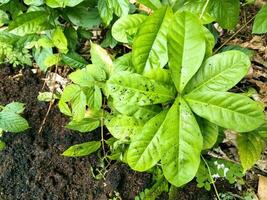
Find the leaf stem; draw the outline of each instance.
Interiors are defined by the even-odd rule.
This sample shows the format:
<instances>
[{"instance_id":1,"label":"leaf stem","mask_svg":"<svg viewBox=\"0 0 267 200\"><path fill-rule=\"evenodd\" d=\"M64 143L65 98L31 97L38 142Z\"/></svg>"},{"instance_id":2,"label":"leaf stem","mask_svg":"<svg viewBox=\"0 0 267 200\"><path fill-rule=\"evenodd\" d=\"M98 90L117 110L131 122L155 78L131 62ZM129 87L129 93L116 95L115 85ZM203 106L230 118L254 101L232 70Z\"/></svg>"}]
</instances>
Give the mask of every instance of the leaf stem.
<instances>
[{"instance_id":1,"label":"leaf stem","mask_svg":"<svg viewBox=\"0 0 267 200\"><path fill-rule=\"evenodd\" d=\"M207 0L202 10L200 17L201 20L203 16L205 11L206 11L208 5L210 0Z\"/></svg>"},{"instance_id":2,"label":"leaf stem","mask_svg":"<svg viewBox=\"0 0 267 200\"><path fill-rule=\"evenodd\" d=\"M218 200L221 200L218 193L215 183L215 182L212 176L210 168L204 157L201 155L201 157L207 167L210 177L211 178L213 187Z\"/></svg>"}]
</instances>

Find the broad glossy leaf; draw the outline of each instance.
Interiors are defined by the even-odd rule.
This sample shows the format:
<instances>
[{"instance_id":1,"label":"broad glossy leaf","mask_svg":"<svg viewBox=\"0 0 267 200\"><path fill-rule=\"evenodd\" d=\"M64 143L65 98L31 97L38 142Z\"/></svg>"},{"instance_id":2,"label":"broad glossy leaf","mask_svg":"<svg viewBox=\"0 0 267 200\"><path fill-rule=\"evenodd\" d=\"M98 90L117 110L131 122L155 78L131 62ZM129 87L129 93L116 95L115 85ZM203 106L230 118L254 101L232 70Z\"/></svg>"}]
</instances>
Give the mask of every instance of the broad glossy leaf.
<instances>
[{"instance_id":1,"label":"broad glossy leaf","mask_svg":"<svg viewBox=\"0 0 267 200\"><path fill-rule=\"evenodd\" d=\"M100 121L99 119L85 118L80 121L72 121L65 126L69 129L78 131L82 133L89 132L94 130L100 126Z\"/></svg>"},{"instance_id":2,"label":"broad glossy leaf","mask_svg":"<svg viewBox=\"0 0 267 200\"><path fill-rule=\"evenodd\" d=\"M233 51L229 51L217 54L207 59L204 63L199 70L190 81L185 89L186 93L192 92L196 92L208 90L222 91L226 91L230 89L238 83L247 73L251 64L248 56L240 51L231 50Z\"/></svg>"},{"instance_id":3,"label":"broad glossy leaf","mask_svg":"<svg viewBox=\"0 0 267 200\"><path fill-rule=\"evenodd\" d=\"M73 157L85 156L89 155L94 152L98 150L100 148L101 144L101 142L99 141L92 141L84 143L74 145L70 147L65 151L64 151L62 155L64 156Z\"/></svg>"},{"instance_id":4,"label":"broad glossy leaf","mask_svg":"<svg viewBox=\"0 0 267 200\"><path fill-rule=\"evenodd\" d=\"M127 72L121 72L116 74L115 74L108 80L107 85L109 91L114 100L123 104L134 105L144 106L145 105L151 105L160 103L164 103L173 100L175 97L175 90L171 86L165 85L161 83L151 79L149 79L141 75Z\"/></svg>"},{"instance_id":5,"label":"broad glossy leaf","mask_svg":"<svg viewBox=\"0 0 267 200\"><path fill-rule=\"evenodd\" d=\"M100 68L104 69L108 76L112 73L113 69L113 65L112 61L110 57L106 51L105 49L104 49L100 46L96 44L92 43L91 44L91 51L90 49L92 63Z\"/></svg>"},{"instance_id":6,"label":"broad glossy leaf","mask_svg":"<svg viewBox=\"0 0 267 200\"><path fill-rule=\"evenodd\" d=\"M144 126L141 132L137 133L136 135L131 138L131 142L129 148L127 152L127 161L131 168L137 171L145 171L149 169L155 165L160 159L160 142L161 138L160 137L162 129L160 129L161 126L165 118L168 111L166 110L165 110L148 121Z\"/></svg>"},{"instance_id":7,"label":"broad glossy leaf","mask_svg":"<svg viewBox=\"0 0 267 200\"><path fill-rule=\"evenodd\" d=\"M213 15L221 26L226 29L233 29L237 24L239 19L240 7L240 1L238 0L212 0L213 4L212 13Z\"/></svg>"},{"instance_id":8,"label":"broad glossy leaf","mask_svg":"<svg viewBox=\"0 0 267 200\"><path fill-rule=\"evenodd\" d=\"M138 73L142 73L143 71L147 71L154 68L163 68L166 64L168 59L167 50L167 39L166 41L167 35L168 27L171 21L172 15L173 17L172 9L168 7L163 7L153 13L153 15L149 17L145 20L140 28L137 33L133 42L133 63L135 68Z\"/></svg>"},{"instance_id":9,"label":"broad glossy leaf","mask_svg":"<svg viewBox=\"0 0 267 200\"><path fill-rule=\"evenodd\" d=\"M129 15L119 18L114 24L112 28L112 36L118 41L124 43L129 43L133 42L128 38L132 38L136 33L138 29L142 24L147 17L146 15L140 14L132 14L134 15Z\"/></svg>"},{"instance_id":10,"label":"broad glossy leaf","mask_svg":"<svg viewBox=\"0 0 267 200\"><path fill-rule=\"evenodd\" d=\"M260 34L267 33L267 5L266 5L261 8L261 10L257 13L253 26L253 33L256 34Z\"/></svg>"},{"instance_id":11,"label":"broad glossy leaf","mask_svg":"<svg viewBox=\"0 0 267 200\"><path fill-rule=\"evenodd\" d=\"M152 10L156 10L160 8L161 6L162 8L162 2L161 4L160 0L138 0L136 1L146 6L147 7L151 8Z\"/></svg>"},{"instance_id":12,"label":"broad glossy leaf","mask_svg":"<svg viewBox=\"0 0 267 200\"><path fill-rule=\"evenodd\" d=\"M46 30L50 29L53 27L47 22L48 14L44 11L34 11L32 12L24 13L18 16L12 21L10 23L8 27L8 29L11 33L22 36L28 34L37 33Z\"/></svg>"},{"instance_id":13,"label":"broad glossy leaf","mask_svg":"<svg viewBox=\"0 0 267 200\"><path fill-rule=\"evenodd\" d=\"M204 91L193 93L186 96L186 99L192 110L198 115L222 127L233 130L239 132L246 132L251 131L259 127L263 122L264 115L263 113L263 109L258 103L243 95L226 92Z\"/></svg>"},{"instance_id":14,"label":"broad glossy leaf","mask_svg":"<svg viewBox=\"0 0 267 200\"><path fill-rule=\"evenodd\" d=\"M15 133L21 132L29 128L29 125L27 121L22 117L20 115L13 112L7 111L3 111L1 112L0 113L0 129L10 132Z\"/></svg>"},{"instance_id":15,"label":"broad glossy leaf","mask_svg":"<svg viewBox=\"0 0 267 200\"><path fill-rule=\"evenodd\" d=\"M8 104L3 108L3 111L12 112L17 113L15 114L20 114L24 111L25 107L25 104L24 103L16 102L12 102Z\"/></svg>"},{"instance_id":16,"label":"broad glossy leaf","mask_svg":"<svg viewBox=\"0 0 267 200\"><path fill-rule=\"evenodd\" d=\"M192 14L188 12L177 12L170 26L170 29L168 35L168 44L169 64L172 74L172 78L178 91L181 93L186 85L193 76L197 71L201 65L205 55L206 44L205 37L202 26L197 18Z\"/></svg>"},{"instance_id":17,"label":"broad glossy leaf","mask_svg":"<svg viewBox=\"0 0 267 200\"><path fill-rule=\"evenodd\" d=\"M237 140L237 146L238 152L243 170L244 172L249 169L260 159L262 151L264 150L265 145L262 139L255 134L256 133L250 132L252 133L245 133L238 135Z\"/></svg>"},{"instance_id":18,"label":"broad glossy leaf","mask_svg":"<svg viewBox=\"0 0 267 200\"><path fill-rule=\"evenodd\" d=\"M142 129L144 125L143 121L137 119L133 117L122 115L118 115L113 117L109 120L105 120L105 125L112 135L114 137L118 139L128 139L134 135L140 132L141 132Z\"/></svg>"},{"instance_id":19,"label":"broad glossy leaf","mask_svg":"<svg viewBox=\"0 0 267 200\"><path fill-rule=\"evenodd\" d=\"M197 118L197 121L201 131L203 138L203 150L211 149L213 147L217 140L219 132L219 129L217 125L212 123L205 119L201 118Z\"/></svg>"},{"instance_id":20,"label":"broad glossy leaf","mask_svg":"<svg viewBox=\"0 0 267 200\"><path fill-rule=\"evenodd\" d=\"M169 182L174 185L178 187L183 185L187 183L193 179L197 172L200 162L200 154L203 146L202 141L202 136L196 120L188 105L181 97L177 97L175 102L170 109L168 113L162 126L162 134L160 138L161 161L164 175Z\"/></svg>"}]
</instances>

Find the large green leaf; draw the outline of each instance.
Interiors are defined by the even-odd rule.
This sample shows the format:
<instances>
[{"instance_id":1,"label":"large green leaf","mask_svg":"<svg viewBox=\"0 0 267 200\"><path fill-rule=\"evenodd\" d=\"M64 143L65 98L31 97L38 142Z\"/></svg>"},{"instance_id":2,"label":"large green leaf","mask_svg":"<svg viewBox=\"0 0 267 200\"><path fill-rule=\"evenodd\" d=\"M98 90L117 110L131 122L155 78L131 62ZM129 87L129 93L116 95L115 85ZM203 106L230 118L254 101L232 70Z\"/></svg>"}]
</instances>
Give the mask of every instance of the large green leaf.
<instances>
[{"instance_id":1,"label":"large green leaf","mask_svg":"<svg viewBox=\"0 0 267 200\"><path fill-rule=\"evenodd\" d=\"M23 131L29 128L28 122L22 117L18 114L10 111L9 110L5 110L5 111L0 112L0 129L2 129L2 130L15 133Z\"/></svg>"},{"instance_id":2,"label":"large green leaf","mask_svg":"<svg viewBox=\"0 0 267 200\"><path fill-rule=\"evenodd\" d=\"M260 34L267 33L267 5L266 5L261 8L261 10L257 13L253 26L253 33L256 34Z\"/></svg>"},{"instance_id":3,"label":"large green leaf","mask_svg":"<svg viewBox=\"0 0 267 200\"><path fill-rule=\"evenodd\" d=\"M68 42L66 36L64 34L63 30L58 25L54 31L52 35L52 41L55 46L56 47L61 51L66 53L68 50Z\"/></svg>"},{"instance_id":4,"label":"large green leaf","mask_svg":"<svg viewBox=\"0 0 267 200\"><path fill-rule=\"evenodd\" d=\"M209 149L213 147L217 140L219 132L219 129L217 125L212 123L205 119L201 118L197 118L198 123L203 137L203 150Z\"/></svg>"},{"instance_id":5,"label":"large green leaf","mask_svg":"<svg viewBox=\"0 0 267 200\"><path fill-rule=\"evenodd\" d=\"M152 16L148 17L143 23L134 39L133 44L133 63L138 73L142 73L143 71L147 71L154 68L163 68L166 64L168 59L167 50L167 40L166 40L168 28L172 17L172 9L168 7L164 7L154 12Z\"/></svg>"},{"instance_id":6,"label":"large green leaf","mask_svg":"<svg viewBox=\"0 0 267 200\"><path fill-rule=\"evenodd\" d=\"M105 120L105 124L108 129L112 135L114 137L118 139L128 139L134 135L140 132L141 132L142 129L144 125L143 121L137 119L133 117L122 115L116 115L118 116L114 116L110 119Z\"/></svg>"},{"instance_id":7,"label":"large green leaf","mask_svg":"<svg viewBox=\"0 0 267 200\"><path fill-rule=\"evenodd\" d=\"M47 12L43 11L32 11L34 12L30 12L22 14L17 17L12 21L10 23L8 27L8 29L11 33L22 36L28 34L37 33L46 30L51 29L52 27L47 21L48 16Z\"/></svg>"},{"instance_id":8,"label":"large green leaf","mask_svg":"<svg viewBox=\"0 0 267 200\"><path fill-rule=\"evenodd\" d=\"M205 91L200 91L202 92L191 93L185 97L193 111L198 115L222 127L230 129L239 132L246 132L251 131L259 127L263 122L264 115L263 113L263 109L258 103L243 95L225 92Z\"/></svg>"},{"instance_id":9,"label":"large green leaf","mask_svg":"<svg viewBox=\"0 0 267 200\"><path fill-rule=\"evenodd\" d=\"M177 12L172 23L171 22L170 29L168 35L168 43L169 65L172 72L172 78L178 91L181 93L188 82L190 80L200 67L205 55L206 44L205 40L205 36L203 31L203 27L200 23L198 19L192 14L188 12Z\"/></svg>"},{"instance_id":10,"label":"large green leaf","mask_svg":"<svg viewBox=\"0 0 267 200\"><path fill-rule=\"evenodd\" d=\"M114 100L123 104L144 106L145 105L151 105L160 103L164 103L173 100L175 97L175 90L170 86L168 86L154 80L149 79L141 75L133 73L125 72L121 72L116 74L115 74L108 80L107 85L110 94L114 99Z\"/></svg>"},{"instance_id":11,"label":"large green leaf","mask_svg":"<svg viewBox=\"0 0 267 200\"><path fill-rule=\"evenodd\" d=\"M249 69L250 65L250 61L248 56L240 51L231 50L233 51L227 51L213 56L206 60L199 70L190 81L185 89L186 93L193 92L203 91L208 90L222 91L226 91L230 89L238 83L247 73Z\"/></svg>"},{"instance_id":12,"label":"large green leaf","mask_svg":"<svg viewBox=\"0 0 267 200\"><path fill-rule=\"evenodd\" d=\"M240 7L240 1L238 0L212 0L213 4L212 13L216 19L223 28L229 29L233 29L237 24L239 19Z\"/></svg>"},{"instance_id":13,"label":"large green leaf","mask_svg":"<svg viewBox=\"0 0 267 200\"><path fill-rule=\"evenodd\" d=\"M75 52L68 52L67 54L63 54L62 57L62 62L67 65L71 67L72 68L82 68L86 67L87 63L88 64L86 60L81 56Z\"/></svg>"},{"instance_id":14,"label":"large green leaf","mask_svg":"<svg viewBox=\"0 0 267 200\"><path fill-rule=\"evenodd\" d=\"M79 95L73 100L72 105L72 110L73 120L77 121L81 121L84 118L86 109L86 96L83 91L80 91Z\"/></svg>"},{"instance_id":15,"label":"large green leaf","mask_svg":"<svg viewBox=\"0 0 267 200\"><path fill-rule=\"evenodd\" d=\"M238 153L240 158L241 164L243 168L244 172L252 167L260 158L265 145L262 139L252 132L250 133L245 133L238 135L237 139L237 143Z\"/></svg>"},{"instance_id":16,"label":"large green leaf","mask_svg":"<svg viewBox=\"0 0 267 200\"><path fill-rule=\"evenodd\" d=\"M149 169L155 165L160 159L160 140L161 130L160 128L166 116L167 112L167 110L165 110L148 121L143 128L141 132L132 137L130 145L127 154L127 161L131 168L138 171L145 171Z\"/></svg>"},{"instance_id":17,"label":"large green leaf","mask_svg":"<svg viewBox=\"0 0 267 200\"><path fill-rule=\"evenodd\" d=\"M97 141L92 141L84 143L74 145L70 147L65 151L64 151L62 155L64 156L73 157L85 156L89 155L94 152L98 150L100 148L101 144L101 142Z\"/></svg>"},{"instance_id":18,"label":"large green leaf","mask_svg":"<svg viewBox=\"0 0 267 200\"><path fill-rule=\"evenodd\" d=\"M202 148L202 136L196 120L188 105L181 97L177 97L175 102L170 109L168 113L162 126L162 134L160 138L160 142L161 156L162 166L164 175L169 182L174 185L178 187L183 185L187 183L193 179L197 172L200 162L200 155Z\"/></svg>"},{"instance_id":19,"label":"large green leaf","mask_svg":"<svg viewBox=\"0 0 267 200\"><path fill-rule=\"evenodd\" d=\"M125 54L122 56L118 58L114 61L114 70L117 71L126 71L135 72L135 69L132 62L132 54L131 52L126 54Z\"/></svg>"},{"instance_id":20,"label":"large green leaf","mask_svg":"<svg viewBox=\"0 0 267 200\"><path fill-rule=\"evenodd\" d=\"M134 15L129 15L122 17L115 22L112 28L112 36L118 41L124 43L131 43L131 40L130 40L136 33L138 29L146 18L147 18L147 16L142 14L132 14Z\"/></svg>"}]
</instances>

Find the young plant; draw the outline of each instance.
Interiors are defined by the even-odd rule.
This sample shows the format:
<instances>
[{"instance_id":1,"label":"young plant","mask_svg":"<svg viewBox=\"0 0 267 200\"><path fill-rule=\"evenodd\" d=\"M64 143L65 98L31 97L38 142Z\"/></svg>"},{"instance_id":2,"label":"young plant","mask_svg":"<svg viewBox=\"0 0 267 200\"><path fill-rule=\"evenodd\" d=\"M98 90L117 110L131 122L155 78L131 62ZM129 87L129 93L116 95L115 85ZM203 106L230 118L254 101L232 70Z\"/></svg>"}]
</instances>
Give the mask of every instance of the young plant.
<instances>
[{"instance_id":1,"label":"young plant","mask_svg":"<svg viewBox=\"0 0 267 200\"><path fill-rule=\"evenodd\" d=\"M140 27L130 32L122 32L121 39L132 43L132 52L124 55L113 62L104 50L93 43L91 53L93 65L89 65L90 70L84 69L73 73L80 74L76 78L70 77L75 84L65 89L60 101L61 110L67 109L66 113L73 117L72 123L82 123L85 119L88 121L76 127L88 127L94 124L94 128L103 124L103 118L105 118L104 123L114 138L120 143L129 144L128 148L121 157L123 161L128 163L131 168L137 171L147 171L157 164L161 166L165 177L171 184L179 187L192 180L199 169L201 151L212 147L217 139L219 126L243 134L254 130L263 124L264 119L263 108L256 102L242 94L235 94L227 91L238 83L248 72L250 65L249 57L240 51L232 50L213 55L214 39L212 35L202 24L198 16L186 11L177 11L174 15L171 7L163 6L157 10L150 16L144 18L140 16L127 17L131 20L144 20ZM106 77L102 79L90 78L99 72L105 70ZM98 104L92 104L90 99L98 100L93 102L100 102L99 88L104 96L102 106ZM69 102L73 110L66 108ZM97 95L95 93L95 87L99 87ZM91 123L92 120L96 120L97 124ZM65 93L72 94L66 97Z\"/></svg>"},{"instance_id":2,"label":"young plant","mask_svg":"<svg viewBox=\"0 0 267 200\"><path fill-rule=\"evenodd\" d=\"M2 136L3 132L9 132L16 133L21 132L29 128L28 122L22 117L19 115L22 114L25 108L24 109L24 104L16 102L13 102L5 106L1 106L0 104L0 137ZM0 151L4 149L5 148L5 144L4 142L0 140Z\"/></svg>"}]
</instances>

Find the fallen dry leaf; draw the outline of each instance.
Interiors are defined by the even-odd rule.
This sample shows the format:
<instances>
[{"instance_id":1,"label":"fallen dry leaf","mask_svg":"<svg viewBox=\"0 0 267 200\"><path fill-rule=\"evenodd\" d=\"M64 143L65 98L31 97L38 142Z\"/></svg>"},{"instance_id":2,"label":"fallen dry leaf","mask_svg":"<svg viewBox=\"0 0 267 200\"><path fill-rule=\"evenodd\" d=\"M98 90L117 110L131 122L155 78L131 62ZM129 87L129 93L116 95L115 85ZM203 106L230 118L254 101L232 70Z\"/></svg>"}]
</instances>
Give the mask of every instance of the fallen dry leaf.
<instances>
[{"instance_id":1,"label":"fallen dry leaf","mask_svg":"<svg viewBox=\"0 0 267 200\"><path fill-rule=\"evenodd\" d=\"M258 196L260 200L267 200L267 177L261 176L259 177L258 192Z\"/></svg>"}]
</instances>

